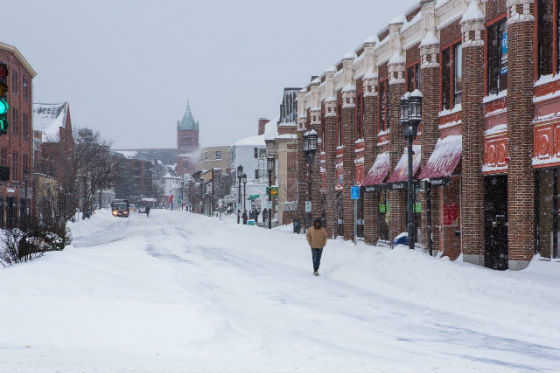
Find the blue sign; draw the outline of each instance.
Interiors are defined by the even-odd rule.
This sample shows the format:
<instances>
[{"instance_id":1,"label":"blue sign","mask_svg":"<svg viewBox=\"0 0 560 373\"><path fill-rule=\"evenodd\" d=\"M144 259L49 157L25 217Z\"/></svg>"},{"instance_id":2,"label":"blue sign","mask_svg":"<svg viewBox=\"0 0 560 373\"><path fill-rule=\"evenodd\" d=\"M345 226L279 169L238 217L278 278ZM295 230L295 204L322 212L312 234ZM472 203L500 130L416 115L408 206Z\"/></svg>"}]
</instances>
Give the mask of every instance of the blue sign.
<instances>
[{"instance_id":1,"label":"blue sign","mask_svg":"<svg viewBox=\"0 0 560 373\"><path fill-rule=\"evenodd\" d=\"M501 45L502 52L503 54L507 54L508 52L508 32L504 32L502 36Z\"/></svg>"},{"instance_id":2,"label":"blue sign","mask_svg":"<svg viewBox=\"0 0 560 373\"><path fill-rule=\"evenodd\" d=\"M352 186L351 189L351 199L354 200L359 200L360 198L360 187L358 186Z\"/></svg>"}]
</instances>

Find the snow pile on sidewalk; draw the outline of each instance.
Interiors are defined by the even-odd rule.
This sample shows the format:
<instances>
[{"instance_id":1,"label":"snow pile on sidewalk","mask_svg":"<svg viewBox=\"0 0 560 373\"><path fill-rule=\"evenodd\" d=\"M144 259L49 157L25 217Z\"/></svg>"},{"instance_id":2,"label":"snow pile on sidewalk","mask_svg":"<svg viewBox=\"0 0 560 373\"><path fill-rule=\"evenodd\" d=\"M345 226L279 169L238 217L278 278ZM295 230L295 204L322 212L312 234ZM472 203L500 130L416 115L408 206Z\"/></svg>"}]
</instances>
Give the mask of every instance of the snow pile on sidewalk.
<instances>
[{"instance_id":1,"label":"snow pile on sidewalk","mask_svg":"<svg viewBox=\"0 0 560 373\"><path fill-rule=\"evenodd\" d=\"M0 372L102 371L153 372L159 371L244 372L310 371L314 372L415 371L483 371L487 372L554 371L560 364L560 288L560 263L534 261L527 270L519 272L497 272L467 264L436 259L400 247L394 250L336 241L327 243L319 278L312 276L310 253L303 235L293 235L284 228L271 230L237 225L234 219L219 219L154 209L149 217L134 214L130 219L115 219L105 210L89 220L72 224L74 243L63 252L49 254L35 262L0 270Z\"/></svg>"}]
</instances>

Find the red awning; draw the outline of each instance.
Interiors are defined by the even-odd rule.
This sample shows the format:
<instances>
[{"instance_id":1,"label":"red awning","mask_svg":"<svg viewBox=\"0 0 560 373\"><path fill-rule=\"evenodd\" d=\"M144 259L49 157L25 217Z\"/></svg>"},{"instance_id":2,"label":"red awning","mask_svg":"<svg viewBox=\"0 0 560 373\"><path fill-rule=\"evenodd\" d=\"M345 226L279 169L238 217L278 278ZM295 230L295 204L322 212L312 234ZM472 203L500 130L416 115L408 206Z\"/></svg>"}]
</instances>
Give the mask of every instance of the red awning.
<instances>
[{"instance_id":1,"label":"red awning","mask_svg":"<svg viewBox=\"0 0 560 373\"><path fill-rule=\"evenodd\" d=\"M453 135L439 140L434 150L422 171L418 179L434 179L447 177L451 176L461 159L462 155L462 135Z\"/></svg>"},{"instance_id":2,"label":"red awning","mask_svg":"<svg viewBox=\"0 0 560 373\"><path fill-rule=\"evenodd\" d=\"M405 147L405 150L402 156L396 166L387 183L397 183L404 182L408 180L408 151ZM420 166L421 156L421 145L413 145L413 176L417 173Z\"/></svg>"},{"instance_id":3,"label":"red awning","mask_svg":"<svg viewBox=\"0 0 560 373\"><path fill-rule=\"evenodd\" d=\"M361 186L373 186L378 185L383 183L389 172L390 168L390 161L389 152L379 153L373 165L366 176Z\"/></svg>"}]
</instances>

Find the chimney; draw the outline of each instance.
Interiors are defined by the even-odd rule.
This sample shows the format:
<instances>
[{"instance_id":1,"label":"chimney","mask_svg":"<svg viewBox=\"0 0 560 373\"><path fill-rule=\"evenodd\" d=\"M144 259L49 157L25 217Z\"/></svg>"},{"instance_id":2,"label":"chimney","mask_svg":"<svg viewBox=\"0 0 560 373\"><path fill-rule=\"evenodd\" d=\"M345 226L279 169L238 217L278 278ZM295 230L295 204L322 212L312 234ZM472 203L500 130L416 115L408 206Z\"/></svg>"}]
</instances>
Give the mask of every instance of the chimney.
<instances>
[{"instance_id":1,"label":"chimney","mask_svg":"<svg viewBox=\"0 0 560 373\"><path fill-rule=\"evenodd\" d=\"M259 136L264 134L265 130L265 126L270 120L266 118L260 118L258 121L258 134Z\"/></svg>"}]
</instances>

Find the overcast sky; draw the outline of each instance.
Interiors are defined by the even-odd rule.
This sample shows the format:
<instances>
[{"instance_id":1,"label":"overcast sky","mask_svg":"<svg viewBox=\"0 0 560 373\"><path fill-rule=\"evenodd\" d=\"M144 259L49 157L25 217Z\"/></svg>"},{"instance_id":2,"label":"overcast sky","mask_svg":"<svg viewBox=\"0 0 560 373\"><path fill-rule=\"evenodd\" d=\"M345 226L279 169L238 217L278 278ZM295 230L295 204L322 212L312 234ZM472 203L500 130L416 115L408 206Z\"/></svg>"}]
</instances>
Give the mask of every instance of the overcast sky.
<instances>
[{"instance_id":1,"label":"overcast sky","mask_svg":"<svg viewBox=\"0 0 560 373\"><path fill-rule=\"evenodd\" d=\"M402 14L419 0L347 0L343 1L307 0L265 1L261 0L212 1L208 0L19 0L4 4L2 18L2 41L17 46L38 73L34 81L34 101L51 103L69 100L74 127L93 127L118 147L176 147L176 122L183 116L188 98L195 118L200 121L201 145L228 145L240 138L256 134L258 117L271 117L277 114L284 86L305 86L311 75L320 73L335 63L348 51L358 46L367 37L375 33L396 15Z\"/></svg>"}]
</instances>

